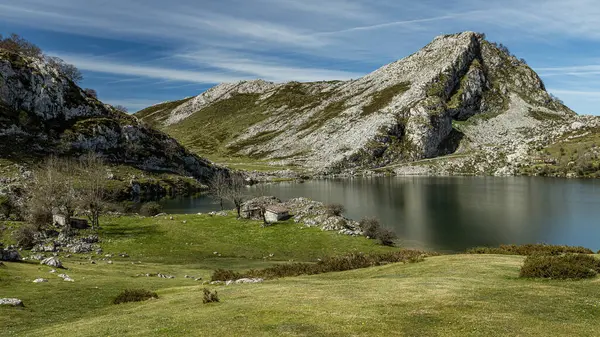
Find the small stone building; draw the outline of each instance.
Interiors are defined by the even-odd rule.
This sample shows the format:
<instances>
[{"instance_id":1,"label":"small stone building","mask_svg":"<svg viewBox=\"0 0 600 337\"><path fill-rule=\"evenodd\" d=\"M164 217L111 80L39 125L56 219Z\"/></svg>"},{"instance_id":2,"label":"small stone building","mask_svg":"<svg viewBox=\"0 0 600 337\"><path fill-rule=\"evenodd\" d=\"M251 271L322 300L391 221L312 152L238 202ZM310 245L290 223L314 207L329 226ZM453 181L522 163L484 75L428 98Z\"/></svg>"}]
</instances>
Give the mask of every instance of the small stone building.
<instances>
[{"instance_id":1,"label":"small stone building","mask_svg":"<svg viewBox=\"0 0 600 337\"><path fill-rule=\"evenodd\" d=\"M71 228L78 229L87 229L90 227L87 220L84 219L72 218L71 217L70 222ZM56 225L63 227L66 225L66 217L63 215L58 214L54 214L53 217L53 223Z\"/></svg>"},{"instance_id":2,"label":"small stone building","mask_svg":"<svg viewBox=\"0 0 600 337\"><path fill-rule=\"evenodd\" d=\"M265 214L265 218L267 222L272 223L279 221L286 220L289 218L289 210L281 205L271 205L266 207Z\"/></svg>"}]
</instances>

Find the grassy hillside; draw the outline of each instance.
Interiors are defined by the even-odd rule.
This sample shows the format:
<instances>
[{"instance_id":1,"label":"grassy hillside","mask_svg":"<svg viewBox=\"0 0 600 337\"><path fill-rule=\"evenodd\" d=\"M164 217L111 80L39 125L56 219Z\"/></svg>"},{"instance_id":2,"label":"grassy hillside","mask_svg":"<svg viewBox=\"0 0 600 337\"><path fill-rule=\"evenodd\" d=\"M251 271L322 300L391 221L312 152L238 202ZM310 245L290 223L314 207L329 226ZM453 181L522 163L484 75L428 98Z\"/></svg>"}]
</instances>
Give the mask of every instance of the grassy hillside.
<instances>
[{"instance_id":1,"label":"grassy hillside","mask_svg":"<svg viewBox=\"0 0 600 337\"><path fill-rule=\"evenodd\" d=\"M364 238L354 238L314 229L300 229L299 224L285 223L262 229L256 221L238 221L233 218L189 215L169 218L105 218L102 233L104 254L113 253L113 264L98 260L97 264L91 264L85 255L62 259L69 270L64 271L76 281L64 282L48 272L50 268L31 263L8 263L0 269L0 297L18 297L24 301L25 308L0 308L0 336L120 336L127 335L148 336L265 336L278 335L301 336L357 336L404 335L408 336L561 335L595 336L600 334L600 295L597 290L600 279L580 281L537 281L517 278L524 257L489 255L458 255L430 257L417 264L394 264L345 272L272 280L257 284L208 287L219 292L221 303L202 305L202 284L183 275L201 276L206 280L215 268L227 268L239 270L264 267L277 262L294 261L313 261L322 256L354 251L381 252L395 249L379 246ZM110 301L124 288L144 288L158 292L159 299L144 302L113 305ZM135 275L156 272L174 275L174 280ZM38 277L49 278L49 283L34 284L30 281ZM126 251L131 257L122 258L115 255Z\"/></svg>"}]
</instances>

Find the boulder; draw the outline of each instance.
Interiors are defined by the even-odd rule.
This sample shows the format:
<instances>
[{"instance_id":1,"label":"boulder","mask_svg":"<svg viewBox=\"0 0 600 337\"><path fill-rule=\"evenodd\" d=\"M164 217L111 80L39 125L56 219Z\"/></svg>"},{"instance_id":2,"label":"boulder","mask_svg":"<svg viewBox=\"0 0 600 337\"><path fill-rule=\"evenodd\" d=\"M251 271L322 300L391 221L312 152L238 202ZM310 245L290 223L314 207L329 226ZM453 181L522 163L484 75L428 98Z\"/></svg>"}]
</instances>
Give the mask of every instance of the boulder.
<instances>
[{"instance_id":1,"label":"boulder","mask_svg":"<svg viewBox=\"0 0 600 337\"><path fill-rule=\"evenodd\" d=\"M43 278L38 278L34 280L33 283L41 283L48 282L48 280Z\"/></svg>"},{"instance_id":2,"label":"boulder","mask_svg":"<svg viewBox=\"0 0 600 337\"><path fill-rule=\"evenodd\" d=\"M0 298L0 305L7 305L15 307L22 307L24 306L23 302L19 299L15 298Z\"/></svg>"},{"instance_id":3,"label":"boulder","mask_svg":"<svg viewBox=\"0 0 600 337\"><path fill-rule=\"evenodd\" d=\"M21 261L21 257L19 253L16 249L12 249L8 248L10 249L0 249L0 261L15 262Z\"/></svg>"},{"instance_id":4,"label":"boulder","mask_svg":"<svg viewBox=\"0 0 600 337\"><path fill-rule=\"evenodd\" d=\"M264 282L264 279L260 278L243 278L235 281L236 284L251 283L260 283Z\"/></svg>"},{"instance_id":5,"label":"boulder","mask_svg":"<svg viewBox=\"0 0 600 337\"><path fill-rule=\"evenodd\" d=\"M41 261L40 263L44 265L50 266L56 268L64 268L61 261L56 257L50 257Z\"/></svg>"}]
</instances>

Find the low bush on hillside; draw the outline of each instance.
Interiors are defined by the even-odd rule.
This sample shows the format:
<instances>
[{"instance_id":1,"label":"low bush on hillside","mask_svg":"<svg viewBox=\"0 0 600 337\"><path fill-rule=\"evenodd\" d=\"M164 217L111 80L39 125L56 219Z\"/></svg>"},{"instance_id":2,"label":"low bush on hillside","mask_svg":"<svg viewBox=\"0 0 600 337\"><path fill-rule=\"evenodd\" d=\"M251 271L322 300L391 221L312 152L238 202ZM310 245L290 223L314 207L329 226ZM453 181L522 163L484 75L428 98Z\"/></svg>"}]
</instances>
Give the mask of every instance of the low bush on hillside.
<instances>
[{"instance_id":1,"label":"low bush on hillside","mask_svg":"<svg viewBox=\"0 0 600 337\"><path fill-rule=\"evenodd\" d=\"M590 255L576 254L568 254L559 256L547 255L532 255L527 257L520 271L520 277L525 278L538 278L561 279L582 279L595 277L600 271L600 260L597 259Z\"/></svg>"},{"instance_id":2,"label":"low bush on hillside","mask_svg":"<svg viewBox=\"0 0 600 337\"><path fill-rule=\"evenodd\" d=\"M203 290L203 303L205 304L209 303L218 302L220 301L217 291L211 292L209 289L205 288Z\"/></svg>"},{"instance_id":3,"label":"low bush on hillside","mask_svg":"<svg viewBox=\"0 0 600 337\"><path fill-rule=\"evenodd\" d=\"M501 245L498 247L477 247L467 250L467 254L493 254L516 255L520 255L527 256L536 254L553 255L559 255L568 253L583 254L594 254L592 250L582 247L567 246L559 245L535 244L526 244L524 245Z\"/></svg>"},{"instance_id":4,"label":"low bush on hillside","mask_svg":"<svg viewBox=\"0 0 600 337\"><path fill-rule=\"evenodd\" d=\"M325 205L325 210L327 215L332 216L340 216L345 212L345 208L343 205L334 203L335 204L329 204Z\"/></svg>"},{"instance_id":5,"label":"low bush on hillside","mask_svg":"<svg viewBox=\"0 0 600 337\"><path fill-rule=\"evenodd\" d=\"M379 240L382 245L390 246L394 246L394 240L397 238L395 233L387 229L382 227L378 219L374 218L367 218L360 219L359 225L362 231L363 231L363 235L369 238Z\"/></svg>"},{"instance_id":6,"label":"low bush on hillside","mask_svg":"<svg viewBox=\"0 0 600 337\"><path fill-rule=\"evenodd\" d=\"M140 209L140 214L144 216L154 216L161 213L162 209L161 205L155 202L149 202L143 204Z\"/></svg>"},{"instance_id":7,"label":"low bush on hillside","mask_svg":"<svg viewBox=\"0 0 600 337\"><path fill-rule=\"evenodd\" d=\"M36 243L36 235L38 234L39 230L37 226L32 224L25 224L13 230L12 236L18 247L25 249L29 249L33 248Z\"/></svg>"},{"instance_id":8,"label":"low bush on hillside","mask_svg":"<svg viewBox=\"0 0 600 337\"><path fill-rule=\"evenodd\" d=\"M119 294L113 301L113 304L118 304L130 302L138 302L147 300L152 299L157 299L158 297L157 293L153 292L143 289L126 289Z\"/></svg>"},{"instance_id":9,"label":"low bush on hillside","mask_svg":"<svg viewBox=\"0 0 600 337\"><path fill-rule=\"evenodd\" d=\"M278 264L268 268L255 270L250 270L245 273L239 273L232 271L218 270L213 273L211 281L223 281L234 280L242 278L257 278L272 279L277 278L319 274L331 272L344 271L401 262L406 263L413 263L423 261L425 256L431 255L422 251L412 250L399 250L394 252L379 254L369 255L361 253L351 253L344 255L324 258L316 263L300 263Z\"/></svg>"}]
</instances>

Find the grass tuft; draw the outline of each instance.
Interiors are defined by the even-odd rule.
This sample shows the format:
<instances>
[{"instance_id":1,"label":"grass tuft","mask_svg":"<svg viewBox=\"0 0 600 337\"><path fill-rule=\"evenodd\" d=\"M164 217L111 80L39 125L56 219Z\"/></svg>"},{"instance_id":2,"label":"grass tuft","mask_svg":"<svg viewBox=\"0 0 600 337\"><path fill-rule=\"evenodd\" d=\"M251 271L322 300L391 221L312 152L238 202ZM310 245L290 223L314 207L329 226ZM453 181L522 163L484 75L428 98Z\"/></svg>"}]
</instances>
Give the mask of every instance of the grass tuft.
<instances>
[{"instance_id":1,"label":"grass tuft","mask_svg":"<svg viewBox=\"0 0 600 337\"><path fill-rule=\"evenodd\" d=\"M138 302L147 300L152 299L157 299L158 297L157 293L153 292L143 289L126 289L119 294L113 301L113 304L118 304L132 302Z\"/></svg>"}]
</instances>

